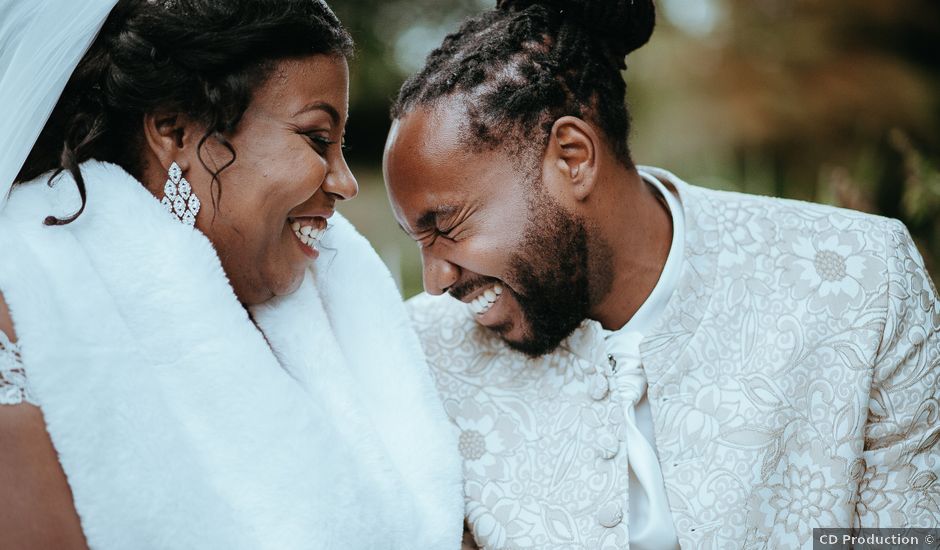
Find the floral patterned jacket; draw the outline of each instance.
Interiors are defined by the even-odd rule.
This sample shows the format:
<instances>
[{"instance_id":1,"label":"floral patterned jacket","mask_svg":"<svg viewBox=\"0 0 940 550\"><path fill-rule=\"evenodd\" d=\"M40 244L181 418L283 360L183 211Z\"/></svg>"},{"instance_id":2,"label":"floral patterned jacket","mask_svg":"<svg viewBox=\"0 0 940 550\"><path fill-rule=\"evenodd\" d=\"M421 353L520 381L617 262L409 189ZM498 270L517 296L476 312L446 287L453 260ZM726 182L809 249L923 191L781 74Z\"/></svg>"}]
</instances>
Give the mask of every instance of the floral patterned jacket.
<instances>
[{"instance_id":1,"label":"floral patterned jacket","mask_svg":"<svg viewBox=\"0 0 940 550\"><path fill-rule=\"evenodd\" d=\"M686 252L679 286L658 325L641 345L657 445L676 530L682 548L812 548L812 527L940 526L940 305L937 293L904 226L897 221L814 204L708 190L685 184L666 171L647 169L676 188L686 214ZM628 480L622 428L623 411L616 392L605 391L609 371L597 322L587 321L554 353L533 361L507 349L500 340L475 323L466 307L452 298L422 295L409 302L447 412L460 432L459 449L464 460L466 515L475 539L482 548L627 549Z\"/></svg>"}]
</instances>

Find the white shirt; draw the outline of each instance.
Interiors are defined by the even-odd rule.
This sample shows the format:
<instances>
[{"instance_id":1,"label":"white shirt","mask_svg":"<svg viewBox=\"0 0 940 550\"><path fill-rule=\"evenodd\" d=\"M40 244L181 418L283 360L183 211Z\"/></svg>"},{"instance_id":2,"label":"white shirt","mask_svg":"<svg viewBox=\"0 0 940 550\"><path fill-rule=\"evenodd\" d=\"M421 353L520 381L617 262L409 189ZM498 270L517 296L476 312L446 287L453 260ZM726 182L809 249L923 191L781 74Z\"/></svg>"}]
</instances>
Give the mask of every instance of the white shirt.
<instances>
[{"instance_id":1,"label":"white shirt","mask_svg":"<svg viewBox=\"0 0 940 550\"><path fill-rule=\"evenodd\" d=\"M653 329L678 285L684 251L684 214L678 199L655 177L640 171L643 180L655 188L664 199L672 218L673 233L671 246L661 275L653 290L632 318L618 331L604 331L609 348L625 347L637 349L636 367L639 367L638 343L646 333ZM631 466L629 487L630 499L629 527L631 548L638 550L679 548L671 513L665 499L661 498L651 505L651 500L644 494L643 486L658 484L661 496L665 496L664 481L657 461L640 470L640 480ZM637 388L636 381L627 379L632 375L635 379L637 372L633 366L615 370L614 376L618 390L622 395L625 407L634 411L624 411L627 417L634 415L637 429L656 453L653 422L645 384L642 385L642 393L633 408L635 393L628 395ZM646 373L640 370L644 378ZM655 479L644 479L651 476Z\"/></svg>"}]
</instances>

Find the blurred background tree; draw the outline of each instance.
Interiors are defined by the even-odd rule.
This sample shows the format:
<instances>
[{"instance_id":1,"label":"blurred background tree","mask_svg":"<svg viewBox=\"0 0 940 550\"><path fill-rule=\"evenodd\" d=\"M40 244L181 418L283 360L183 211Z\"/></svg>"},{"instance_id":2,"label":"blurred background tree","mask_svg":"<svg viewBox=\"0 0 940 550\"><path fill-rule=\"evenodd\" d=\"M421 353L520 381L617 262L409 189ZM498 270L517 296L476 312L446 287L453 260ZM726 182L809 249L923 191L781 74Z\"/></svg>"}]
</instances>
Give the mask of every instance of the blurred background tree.
<instances>
[{"instance_id":1,"label":"blurred background tree","mask_svg":"<svg viewBox=\"0 0 940 550\"><path fill-rule=\"evenodd\" d=\"M935 279L940 268L940 1L918 0L658 0L659 22L651 42L628 58L628 100L634 120L631 148L637 163L663 166L696 185L821 202L899 218L907 224ZM496 0L394 0L377 3L332 0L331 4L357 40L359 53L352 67L348 157L361 184L361 197L340 208L374 244L398 280L407 298L421 290L420 260L416 247L397 227L388 207L381 175L381 153L389 124L388 107L404 78L421 67L426 54L465 17L491 7Z\"/></svg>"}]
</instances>

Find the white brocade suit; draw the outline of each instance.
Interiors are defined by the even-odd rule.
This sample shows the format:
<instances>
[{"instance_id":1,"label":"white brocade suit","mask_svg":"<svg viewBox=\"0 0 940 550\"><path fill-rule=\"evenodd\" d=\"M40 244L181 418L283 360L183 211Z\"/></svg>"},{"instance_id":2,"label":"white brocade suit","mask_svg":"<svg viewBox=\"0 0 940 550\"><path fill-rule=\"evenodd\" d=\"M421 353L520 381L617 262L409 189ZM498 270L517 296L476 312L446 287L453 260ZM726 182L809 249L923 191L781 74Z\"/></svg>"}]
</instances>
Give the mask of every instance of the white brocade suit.
<instances>
[{"instance_id":1,"label":"white brocade suit","mask_svg":"<svg viewBox=\"0 0 940 550\"><path fill-rule=\"evenodd\" d=\"M685 215L685 246L678 286L654 328L642 341L641 352L660 463L675 530L682 548L811 548L813 527L940 527L940 302L922 261L904 226L898 221L825 206L697 188L662 170L645 169L674 187ZM610 373L600 324L587 320L552 354L533 360L510 350L492 333L475 323L469 308L451 297L421 295L409 304L449 417L460 431L459 448L464 461L466 515L471 531L482 548L599 549L628 547L629 494L621 398L617 391L592 392ZM609 521L611 506L623 512L623 521ZM610 449L611 435L620 442Z\"/></svg>"}]
</instances>

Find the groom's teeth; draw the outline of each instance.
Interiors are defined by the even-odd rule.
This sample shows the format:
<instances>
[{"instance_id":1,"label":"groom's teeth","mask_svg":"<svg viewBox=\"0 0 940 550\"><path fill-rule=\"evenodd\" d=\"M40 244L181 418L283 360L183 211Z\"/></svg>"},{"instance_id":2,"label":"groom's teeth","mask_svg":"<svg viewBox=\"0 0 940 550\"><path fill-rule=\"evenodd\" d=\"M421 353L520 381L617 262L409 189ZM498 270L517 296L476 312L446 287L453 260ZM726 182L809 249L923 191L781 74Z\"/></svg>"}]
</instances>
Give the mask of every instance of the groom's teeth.
<instances>
[{"instance_id":1,"label":"groom's teeth","mask_svg":"<svg viewBox=\"0 0 940 550\"><path fill-rule=\"evenodd\" d=\"M497 282L494 286L480 294L480 295L469 303L469 306L472 312L477 315L481 315L490 310L503 292L502 286Z\"/></svg>"}]
</instances>

